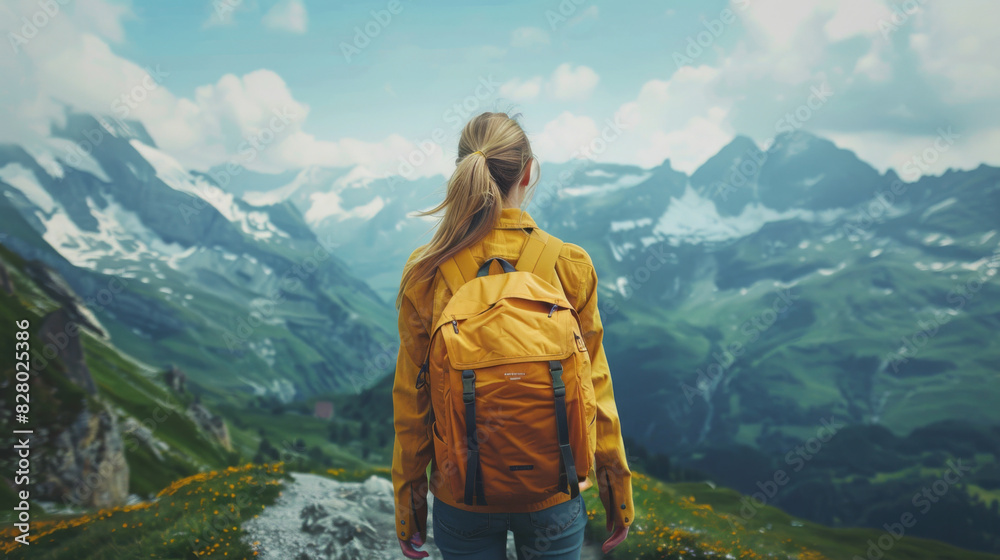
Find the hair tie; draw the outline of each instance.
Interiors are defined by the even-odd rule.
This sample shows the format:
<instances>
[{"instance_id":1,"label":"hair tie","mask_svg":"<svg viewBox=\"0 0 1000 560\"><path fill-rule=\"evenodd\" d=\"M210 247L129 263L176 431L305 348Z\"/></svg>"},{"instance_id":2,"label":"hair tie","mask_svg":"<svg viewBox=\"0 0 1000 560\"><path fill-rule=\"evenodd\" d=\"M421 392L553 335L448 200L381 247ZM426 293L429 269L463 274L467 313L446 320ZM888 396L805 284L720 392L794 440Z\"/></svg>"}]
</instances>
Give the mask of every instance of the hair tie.
<instances>
[{"instance_id":1,"label":"hair tie","mask_svg":"<svg viewBox=\"0 0 1000 560\"><path fill-rule=\"evenodd\" d=\"M485 153L481 151L477 150L478 151L472 152L472 154L476 154L477 153L481 155L485 158L487 157Z\"/></svg>"}]
</instances>

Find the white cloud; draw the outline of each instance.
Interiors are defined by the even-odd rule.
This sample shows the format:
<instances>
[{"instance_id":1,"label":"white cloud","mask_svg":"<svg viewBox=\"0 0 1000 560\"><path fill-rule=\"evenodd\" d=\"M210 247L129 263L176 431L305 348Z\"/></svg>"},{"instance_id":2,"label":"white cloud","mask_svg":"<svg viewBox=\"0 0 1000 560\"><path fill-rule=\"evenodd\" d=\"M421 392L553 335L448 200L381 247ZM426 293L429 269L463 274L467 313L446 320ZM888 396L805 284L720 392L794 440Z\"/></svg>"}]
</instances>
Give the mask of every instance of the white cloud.
<instances>
[{"instance_id":1,"label":"white cloud","mask_svg":"<svg viewBox=\"0 0 1000 560\"><path fill-rule=\"evenodd\" d=\"M844 40L860 35L871 37L879 35L878 22L891 16L891 12L885 4L870 0L827 0L817 5L816 9L827 18L823 28L827 38L832 42Z\"/></svg>"},{"instance_id":2,"label":"white cloud","mask_svg":"<svg viewBox=\"0 0 1000 560\"><path fill-rule=\"evenodd\" d=\"M862 159L882 172L892 169L905 181L914 181L922 174L937 175L950 168L961 169L974 169L983 163L1000 167L1000 153L995 149L1000 143L1000 130L988 129L969 134L962 134L957 130L952 130L960 136L950 145L946 142L947 135L935 131L931 134L911 135L879 131L872 131L848 133L822 130L818 134L831 140L838 146L855 152Z\"/></svg>"},{"instance_id":3,"label":"white cloud","mask_svg":"<svg viewBox=\"0 0 1000 560\"><path fill-rule=\"evenodd\" d=\"M549 34L541 28L527 26L515 29L512 33L510 43L512 47L519 47L521 48L544 45L548 45L550 41Z\"/></svg>"},{"instance_id":4,"label":"white cloud","mask_svg":"<svg viewBox=\"0 0 1000 560\"><path fill-rule=\"evenodd\" d=\"M166 151L174 155L188 166L203 169L229 161L256 170L272 172L315 165L341 167L361 166L374 176L404 172L413 177L428 176L442 172L446 165L442 150L434 144L426 154L411 142L395 134L377 142L368 142L345 138L334 141L322 140L302 129L311 108L296 100L282 78L273 71L261 69L239 77L231 74L224 76L216 83L197 88L193 99L178 99L170 110L145 121L154 139ZM401 167L400 158L412 157L413 171Z\"/></svg>"},{"instance_id":5,"label":"white cloud","mask_svg":"<svg viewBox=\"0 0 1000 560\"><path fill-rule=\"evenodd\" d=\"M301 0L281 0L265 14L262 21L265 26L272 29L280 30L298 34L302 34L307 31L308 21L308 15L305 6Z\"/></svg>"},{"instance_id":6,"label":"white cloud","mask_svg":"<svg viewBox=\"0 0 1000 560\"><path fill-rule=\"evenodd\" d=\"M910 17L915 32L910 36L910 45L917 54L922 64L922 70L933 78L943 78L946 84L945 95L948 101L956 103L981 100L995 99L1000 91L1000 66L997 54L1000 50L1000 34L996 34L996 23L1000 18L1000 4L989 0L965 0L960 10L950 4L942 6L931 3L924 3L920 10Z\"/></svg>"},{"instance_id":7,"label":"white cloud","mask_svg":"<svg viewBox=\"0 0 1000 560\"><path fill-rule=\"evenodd\" d=\"M0 72L7 86L0 89L0 141L27 144L44 143L52 124L63 124L63 108L59 101L109 114L114 100L137 85L145 74L136 64L126 66L105 59L110 50L105 41L120 41L124 38L121 21L132 14L125 4L100 0L83 0L70 9L59 3L53 4L57 10L51 17L35 0L11 0L0 5L0 29L10 30L5 39L14 41L17 48L7 45L0 52ZM26 24L24 18L38 23Z\"/></svg>"},{"instance_id":8,"label":"white cloud","mask_svg":"<svg viewBox=\"0 0 1000 560\"><path fill-rule=\"evenodd\" d=\"M594 70L586 66L581 65L574 68L567 62L557 67L547 85L547 89L552 97L559 100L583 99L589 96L599 81L599 77Z\"/></svg>"},{"instance_id":9,"label":"white cloud","mask_svg":"<svg viewBox=\"0 0 1000 560\"><path fill-rule=\"evenodd\" d=\"M574 115L566 110L544 126L542 132L535 134L529 134L533 152L537 154L541 161L550 162L564 162L577 157L581 157L581 153L589 144L591 140L599 136L599 131L597 125L590 117Z\"/></svg>"},{"instance_id":10,"label":"white cloud","mask_svg":"<svg viewBox=\"0 0 1000 560\"><path fill-rule=\"evenodd\" d=\"M599 15L599 8L595 5L590 5L574 17L571 18L567 23L567 27L573 27L588 21L593 21L598 19Z\"/></svg>"},{"instance_id":11,"label":"white cloud","mask_svg":"<svg viewBox=\"0 0 1000 560\"><path fill-rule=\"evenodd\" d=\"M627 129L608 149L608 159L636 164L645 167L654 167L669 158L673 168L690 173L732 139L733 132L726 120L733 101L712 95L713 87L721 72L717 69L706 66L691 67L686 66L677 71L669 80L652 80L643 85L636 99L622 105L616 114Z\"/></svg>"},{"instance_id":12,"label":"white cloud","mask_svg":"<svg viewBox=\"0 0 1000 560\"><path fill-rule=\"evenodd\" d=\"M517 78L512 79L502 84L499 90L500 96L506 98L516 101L525 101L535 99L540 93L542 86L542 77L536 77L526 80L521 80Z\"/></svg>"},{"instance_id":13,"label":"white cloud","mask_svg":"<svg viewBox=\"0 0 1000 560\"><path fill-rule=\"evenodd\" d=\"M431 145L424 150L399 135L390 135L382 140L366 142L348 138L329 141L320 139L303 129L310 107L295 99L284 80L272 70L260 69L241 76L226 74L214 83L197 87L190 98L179 97L170 92L172 68L145 68L117 55L90 21L100 13L120 18L129 15L117 5L102 5L100 0L84 0L85 10L57 15L15 54L12 49L0 49L0 69L6 81L18 86L0 89L0 141L34 146L47 143L51 126L63 124L63 103L78 111L142 121L158 146L189 168L204 170L216 165L233 162L255 170L272 172L312 165L357 167L356 174L376 176L403 171L414 178L445 172L450 167L439 146ZM29 16L39 9L34 0L0 6L0 27L13 29L24 13ZM118 26L107 20L101 29L112 37L120 37ZM413 163L403 167L400 158L409 158Z\"/></svg>"},{"instance_id":14,"label":"white cloud","mask_svg":"<svg viewBox=\"0 0 1000 560\"><path fill-rule=\"evenodd\" d=\"M235 16L237 12L251 9L250 3L244 0L210 0L209 5L210 14L203 23L201 28L207 28L219 26L228 26L235 23Z\"/></svg>"},{"instance_id":15,"label":"white cloud","mask_svg":"<svg viewBox=\"0 0 1000 560\"><path fill-rule=\"evenodd\" d=\"M74 18L82 28L116 43L123 42L125 35L122 20L133 16L127 3L114 3L101 0L75 0Z\"/></svg>"}]
</instances>

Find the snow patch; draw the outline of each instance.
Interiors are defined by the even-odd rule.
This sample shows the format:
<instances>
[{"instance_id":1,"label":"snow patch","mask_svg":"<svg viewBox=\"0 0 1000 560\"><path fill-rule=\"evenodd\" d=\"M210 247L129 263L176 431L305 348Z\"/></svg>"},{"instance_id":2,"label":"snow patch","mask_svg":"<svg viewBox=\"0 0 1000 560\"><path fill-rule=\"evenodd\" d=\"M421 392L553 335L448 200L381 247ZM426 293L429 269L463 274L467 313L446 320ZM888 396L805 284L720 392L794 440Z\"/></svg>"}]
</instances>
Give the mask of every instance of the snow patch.
<instances>
[{"instance_id":1,"label":"snow patch","mask_svg":"<svg viewBox=\"0 0 1000 560\"><path fill-rule=\"evenodd\" d=\"M652 174L647 172L640 174L627 174L622 176L613 182L599 185L583 185L579 186L565 187L559 190L560 196L578 196L612 192L618 190L635 186L647 180Z\"/></svg>"},{"instance_id":2,"label":"snow patch","mask_svg":"<svg viewBox=\"0 0 1000 560\"><path fill-rule=\"evenodd\" d=\"M172 157L133 138L130 143L156 171L158 177L172 188L208 202L232 223L240 225L243 232L257 239L266 240L276 236L289 238L288 234L275 226L266 213L259 211L248 212L241 209L233 194L229 193L210 183L201 176L194 176L189 173Z\"/></svg>"},{"instance_id":3,"label":"snow patch","mask_svg":"<svg viewBox=\"0 0 1000 560\"><path fill-rule=\"evenodd\" d=\"M0 169L0 180L16 188L33 204L47 214L51 213L57 206L56 202L40 183L32 170L28 169L17 163L9 163Z\"/></svg>"},{"instance_id":4,"label":"snow patch","mask_svg":"<svg viewBox=\"0 0 1000 560\"><path fill-rule=\"evenodd\" d=\"M645 227L651 225L653 221L652 219L647 217L636 220L618 221L611 221L611 232L624 231L628 231L640 227Z\"/></svg>"},{"instance_id":5,"label":"snow patch","mask_svg":"<svg viewBox=\"0 0 1000 560\"><path fill-rule=\"evenodd\" d=\"M921 215L921 219L925 219L932 214L950 206L958 201L955 197L950 197L930 207Z\"/></svg>"},{"instance_id":6,"label":"snow patch","mask_svg":"<svg viewBox=\"0 0 1000 560\"><path fill-rule=\"evenodd\" d=\"M669 206L653 229L653 233L661 235L676 241L682 240L690 242L715 242L739 238L756 232L767 223L797 218L806 221L831 222L843 214L847 209L838 209L820 212L800 209L792 209L782 212L757 204L748 204L738 216L724 217L719 214L715 205L711 200L701 196L688 185L680 198L672 197ZM822 251L821 245L815 248Z\"/></svg>"}]
</instances>

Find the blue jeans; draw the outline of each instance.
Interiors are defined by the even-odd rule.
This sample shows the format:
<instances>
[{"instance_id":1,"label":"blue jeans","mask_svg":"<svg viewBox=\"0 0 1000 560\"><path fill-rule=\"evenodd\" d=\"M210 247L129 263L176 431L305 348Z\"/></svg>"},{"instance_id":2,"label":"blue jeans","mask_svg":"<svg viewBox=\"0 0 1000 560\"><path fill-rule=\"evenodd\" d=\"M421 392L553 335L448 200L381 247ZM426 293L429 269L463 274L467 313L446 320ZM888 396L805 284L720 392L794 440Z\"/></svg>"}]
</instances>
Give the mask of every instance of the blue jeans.
<instances>
[{"instance_id":1,"label":"blue jeans","mask_svg":"<svg viewBox=\"0 0 1000 560\"><path fill-rule=\"evenodd\" d=\"M574 499L535 512L525 513L493 513L471 512L459 509L442 502L435 497L433 505L433 538L445 560L506 560L507 531L513 532L518 560L544 559L549 560L579 560L587 519L586 506L581 494Z\"/></svg>"}]
</instances>

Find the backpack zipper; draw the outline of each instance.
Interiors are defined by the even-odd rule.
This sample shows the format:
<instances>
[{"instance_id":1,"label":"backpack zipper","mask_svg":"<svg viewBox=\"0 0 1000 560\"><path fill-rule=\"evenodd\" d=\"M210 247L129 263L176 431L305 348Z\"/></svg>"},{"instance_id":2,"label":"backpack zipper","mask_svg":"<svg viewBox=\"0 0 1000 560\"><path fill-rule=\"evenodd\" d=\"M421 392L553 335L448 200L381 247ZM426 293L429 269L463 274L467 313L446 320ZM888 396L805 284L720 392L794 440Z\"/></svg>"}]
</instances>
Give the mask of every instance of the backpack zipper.
<instances>
[{"instance_id":1,"label":"backpack zipper","mask_svg":"<svg viewBox=\"0 0 1000 560\"><path fill-rule=\"evenodd\" d=\"M553 304L548 314L548 317L551 318L555 310L559 307L558 304Z\"/></svg>"},{"instance_id":2,"label":"backpack zipper","mask_svg":"<svg viewBox=\"0 0 1000 560\"><path fill-rule=\"evenodd\" d=\"M451 322L452 325L455 333L459 333L458 327L457 324L457 320L453 319Z\"/></svg>"}]
</instances>

